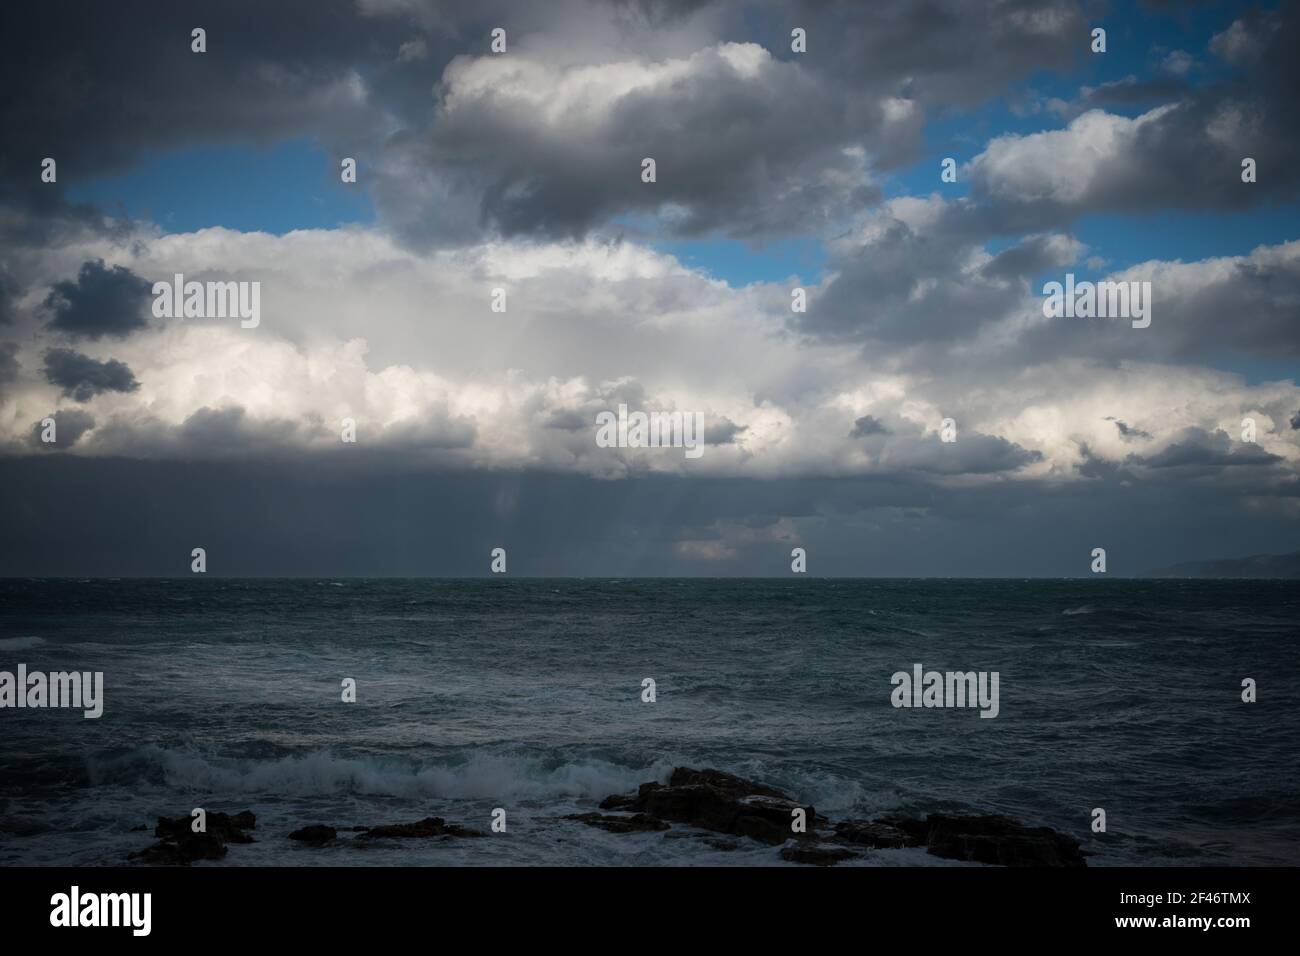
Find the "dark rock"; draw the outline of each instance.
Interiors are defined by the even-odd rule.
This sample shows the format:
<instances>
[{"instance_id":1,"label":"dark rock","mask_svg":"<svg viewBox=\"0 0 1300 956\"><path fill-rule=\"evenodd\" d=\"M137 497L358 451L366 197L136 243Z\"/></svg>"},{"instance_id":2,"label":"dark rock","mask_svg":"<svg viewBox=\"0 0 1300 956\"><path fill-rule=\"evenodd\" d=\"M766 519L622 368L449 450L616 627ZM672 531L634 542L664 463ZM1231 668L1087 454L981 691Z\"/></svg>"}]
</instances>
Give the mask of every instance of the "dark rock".
<instances>
[{"instance_id":1,"label":"dark rock","mask_svg":"<svg viewBox=\"0 0 1300 956\"><path fill-rule=\"evenodd\" d=\"M487 832L473 828L466 827L456 824L447 824L444 829L445 835L454 837L469 838L480 838L488 836Z\"/></svg>"},{"instance_id":2,"label":"dark rock","mask_svg":"<svg viewBox=\"0 0 1300 956\"><path fill-rule=\"evenodd\" d=\"M389 825L367 828L362 831L361 839L376 838L425 838L446 836L459 837L482 837L487 835L483 832L455 824L448 824L440 817L429 817L414 823Z\"/></svg>"},{"instance_id":3,"label":"dark rock","mask_svg":"<svg viewBox=\"0 0 1300 956\"><path fill-rule=\"evenodd\" d=\"M565 818L576 820L614 833L653 832L668 830L669 824L643 813L638 813L631 815L615 815L590 812L570 815Z\"/></svg>"},{"instance_id":4,"label":"dark rock","mask_svg":"<svg viewBox=\"0 0 1300 956\"><path fill-rule=\"evenodd\" d=\"M713 769L697 770L683 767L673 769L668 785L672 787L702 785L709 786L727 793L735 797L750 796L764 796L789 801L789 795L779 790L756 783L737 776Z\"/></svg>"},{"instance_id":5,"label":"dark rock","mask_svg":"<svg viewBox=\"0 0 1300 956\"><path fill-rule=\"evenodd\" d=\"M294 831L289 834L287 838L317 846L323 845L333 841L337 838L337 832L335 828L324 825L311 825Z\"/></svg>"},{"instance_id":6,"label":"dark rock","mask_svg":"<svg viewBox=\"0 0 1300 956\"><path fill-rule=\"evenodd\" d=\"M846 820L835 825L836 838L842 842L884 849L920 846L923 842L923 837L911 834L899 827L882 821Z\"/></svg>"},{"instance_id":7,"label":"dark rock","mask_svg":"<svg viewBox=\"0 0 1300 956\"><path fill-rule=\"evenodd\" d=\"M161 840L143 850L130 854L128 859L150 865L185 865L200 860L214 860L224 858L228 852L225 842L216 833L197 833L189 832L182 837Z\"/></svg>"},{"instance_id":8,"label":"dark rock","mask_svg":"<svg viewBox=\"0 0 1300 956\"><path fill-rule=\"evenodd\" d=\"M610 795L600 802L599 806L601 810L628 810L639 798L639 792L636 794ZM651 786L651 784L643 784L642 787Z\"/></svg>"},{"instance_id":9,"label":"dark rock","mask_svg":"<svg viewBox=\"0 0 1300 956\"><path fill-rule=\"evenodd\" d=\"M780 853L781 858L791 862L823 866L829 866L844 860L853 858L859 855L844 847L833 844L804 841L797 841L783 848Z\"/></svg>"},{"instance_id":10,"label":"dark rock","mask_svg":"<svg viewBox=\"0 0 1300 956\"><path fill-rule=\"evenodd\" d=\"M1078 841L1046 827L1026 827L1002 815L980 815L958 816L931 814L925 819L927 852L941 857L1014 867L1082 867L1087 866Z\"/></svg>"},{"instance_id":11,"label":"dark rock","mask_svg":"<svg viewBox=\"0 0 1300 956\"><path fill-rule=\"evenodd\" d=\"M667 784L649 783L641 785L636 795L611 797L601 803L601 809L630 811L722 833L750 837L773 845L785 842L791 836L792 810L803 808L809 822L816 819L815 808L797 802L781 791L713 769L676 768Z\"/></svg>"},{"instance_id":12,"label":"dark rock","mask_svg":"<svg viewBox=\"0 0 1300 956\"><path fill-rule=\"evenodd\" d=\"M1078 841L1045 827L1026 827L1004 816L932 814L923 819L888 816L873 820L844 820L835 826L834 843L817 842L812 831L783 849L782 858L826 865L857 855L847 845L877 848L925 847L935 856L1007 866L1052 867L1086 866ZM792 810L803 808L810 831L829 824L813 807L798 803L787 793L713 769L675 768L667 784L643 783L635 794L610 796L600 803L601 810L622 811L633 816L607 817L595 813L574 817L621 833L650 828L650 823L627 823L640 816L659 821L672 821L715 833L747 837L774 845L785 844L791 838Z\"/></svg>"},{"instance_id":13,"label":"dark rock","mask_svg":"<svg viewBox=\"0 0 1300 956\"><path fill-rule=\"evenodd\" d=\"M255 828L256 822L255 814L247 810L232 816L221 812L207 812L206 817L206 832L228 843L244 844L255 842L253 838L243 831ZM191 816L181 816L174 818L159 818L153 834L162 839L183 839L193 832L192 828L195 818Z\"/></svg>"},{"instance_id":14,"label":"dark rock","mask_svg":"<svg viewBox=\"0 0 1300 956\"><path fill-rule=\"evenodd\" d=\"M196 832L192 829L195 818L191 816L171 818L160 817L153 832L160 840L152 846L129 855L127 859L151 865L187 865L194 861L221 859L227 854L227 843L251 843L255 840L243 831L255 827L256 817L249 811L244 811L233 816L218 812L206 813L206 832Z\"/></svg>"},{"instance_id":15,"label":"dark rock","mask_svg":"<svg viewBox=\"0 0 1300 956\"><path fill-rule=\"evenodd\" d=\"M894 827L902 831L908 836L909 846L924 846L928 835L928 826L925 820L895 816L885 816L872 822Z\"/></svg>"}]
</instances>

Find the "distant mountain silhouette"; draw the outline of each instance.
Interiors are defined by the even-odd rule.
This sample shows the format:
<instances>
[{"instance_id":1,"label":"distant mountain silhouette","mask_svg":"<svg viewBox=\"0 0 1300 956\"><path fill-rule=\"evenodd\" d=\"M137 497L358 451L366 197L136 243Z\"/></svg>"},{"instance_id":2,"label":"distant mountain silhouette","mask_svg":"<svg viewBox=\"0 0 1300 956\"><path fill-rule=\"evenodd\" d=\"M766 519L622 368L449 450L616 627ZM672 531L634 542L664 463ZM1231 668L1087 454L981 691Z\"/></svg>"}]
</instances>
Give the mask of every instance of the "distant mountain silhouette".
<instances>
[{"instance_id":1,"label":"distant mountain silhouette","mask_svg":"<svg viewBox=\"0 0 1300 956\"><path fill-rule=\"evenodd\" d=\"M1172 578L1300 578L1300 551L1279 555L1263 554L1234 559L1218 559L1180 563L1166 568L1144 572L1143 577Z\"/></svg>"}]
</instances>

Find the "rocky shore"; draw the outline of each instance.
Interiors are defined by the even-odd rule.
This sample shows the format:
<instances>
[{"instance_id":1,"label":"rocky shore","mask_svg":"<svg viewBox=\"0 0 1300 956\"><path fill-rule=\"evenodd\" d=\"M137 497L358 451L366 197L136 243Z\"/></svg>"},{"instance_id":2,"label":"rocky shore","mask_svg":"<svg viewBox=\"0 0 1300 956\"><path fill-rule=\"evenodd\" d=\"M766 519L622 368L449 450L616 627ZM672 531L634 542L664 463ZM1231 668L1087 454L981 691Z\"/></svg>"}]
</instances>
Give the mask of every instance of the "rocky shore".
<instances>
[{"instance_id":1,"label":"rocky shore","mask_svg":"<svg viewBox=\"0 0 1300 956\"><path fill-rule=\"evenodd\" d=\"M696 839L716 850L735 850L746 840L781 848L778 856L788 862L826 866L867 855L873 850L923 847L932 855L948 859L1015 867L1081 867L1087 865L1077 840L1046 827L1029 827L1004 816L931 814L923 818L888 816L873 820L843 819L833 823L809 805L780 790L717 770L676 768L667 783L647 782L634 793L610 796L601 802L600 811L569 815L566 819L618 834L662 833L664 839ZM160 818L153 832L158 842L129 856L129 860L147 865L179 865L225 858L230 844L254 843L255 814L246 811L236 814L208 813L206 833L193 833L191 817ZM342 827L314 823L279 836L314 848L342 844L339 833L357 833L346 845L359 846L382 840L483 838L488 833L432 816L412 823ZM791 824L803 820L803 833Z\"/></svg>"}]
</instances>

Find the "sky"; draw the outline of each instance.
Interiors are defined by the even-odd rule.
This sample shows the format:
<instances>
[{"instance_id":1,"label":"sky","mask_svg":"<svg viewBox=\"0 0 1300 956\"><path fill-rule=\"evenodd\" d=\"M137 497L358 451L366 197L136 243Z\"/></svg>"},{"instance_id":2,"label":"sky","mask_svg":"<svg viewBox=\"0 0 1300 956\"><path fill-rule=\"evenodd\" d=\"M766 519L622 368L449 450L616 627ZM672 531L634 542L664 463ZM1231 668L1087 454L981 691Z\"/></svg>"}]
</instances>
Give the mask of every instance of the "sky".
<instances>
[{"instance_id":1,"label":"sky","mask_svg":"<svg viewBox=\"0 0 1300 956\"><path fill-rule=\"evenodd\" d=\"M795 547L814 576L1090 576L1098 547L1111 575L1137 574L1180 562L1300 550L1300 125L1297 4L1165 2L566 0L551 3L342 0L104 5L55 1L0 10L0 575L185 575L199 546L213 575L484 575L501 547L511 575L789 576ZM1150 322L1045 314L1045 284L1076 281L1149 283ZM618 408L701 417L704 451L602 445L597 417ZM259 319L158 314L155 282L258 283Z\"/></svg>"}]
</instances>

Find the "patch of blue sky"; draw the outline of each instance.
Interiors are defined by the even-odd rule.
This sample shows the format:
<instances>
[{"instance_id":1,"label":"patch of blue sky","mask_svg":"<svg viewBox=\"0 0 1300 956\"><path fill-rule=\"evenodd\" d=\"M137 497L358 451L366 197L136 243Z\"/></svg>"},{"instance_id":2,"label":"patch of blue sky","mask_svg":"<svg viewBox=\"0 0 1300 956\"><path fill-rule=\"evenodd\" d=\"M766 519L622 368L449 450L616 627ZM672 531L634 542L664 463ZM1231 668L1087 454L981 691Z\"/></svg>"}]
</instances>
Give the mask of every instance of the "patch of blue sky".
<instances>
[{"instance_id":1,"label":"patch of blue sky","mask_svg":"<svg viewBox=\"0 0 1300 956\"><path fill-rule=\"evenodd\" d=\"M374 221L374 211L362 184L342 184L338 159L329 156L310 140L293 140L266 147L242 145L215 145L189 148L161 155L118 174L82 182L69 177L68 195L71 200L94 203L109 214L152 221L168 232L185 232L216 226L245 231L263 231L279 235L298 229L328 229L351 223L367 224Z\"/></svg>"}]
</instances>

